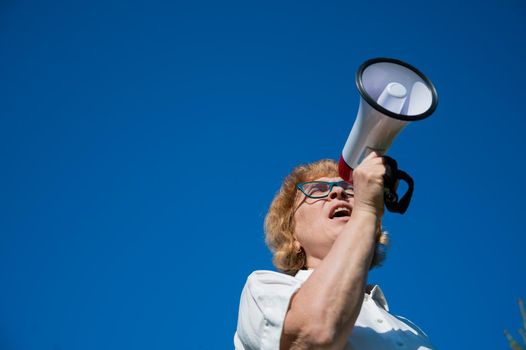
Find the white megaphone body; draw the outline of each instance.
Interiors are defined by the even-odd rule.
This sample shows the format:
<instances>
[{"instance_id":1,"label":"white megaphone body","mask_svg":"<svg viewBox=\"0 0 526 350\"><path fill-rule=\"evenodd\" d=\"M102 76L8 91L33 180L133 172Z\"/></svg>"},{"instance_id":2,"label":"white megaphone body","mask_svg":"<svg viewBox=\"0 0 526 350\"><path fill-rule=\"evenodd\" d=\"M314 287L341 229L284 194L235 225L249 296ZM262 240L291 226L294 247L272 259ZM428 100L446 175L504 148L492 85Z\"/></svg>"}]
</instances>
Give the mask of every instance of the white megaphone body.
<instances>
[{"instance_id":1,"label":"white megaphone body","mask_svg":"<svg viewBox=\"0 0 526 350\"><path fill-rule=\"evenodd\" d=\"M359 68L356 74L356 83L361 96L359 109L355 122L343 149L339 163L339 174L345 181L352 182L352 171L370 152L375 151L381 155L385 154L398 134L409 122L424 119L433 113L436 108L438 101L436 89L428 78L413 66L399 60L388 58L376 58L364 62ZM386 206L388 210L403 213L407 209L412 193L412 179L405 173L397 169L396 162L390 158L392 169L388 170L389 179L386 178ZM401 179L407 181L409 185L408 191L399 203L394 184Z\"/></svg>"}]
</instances>

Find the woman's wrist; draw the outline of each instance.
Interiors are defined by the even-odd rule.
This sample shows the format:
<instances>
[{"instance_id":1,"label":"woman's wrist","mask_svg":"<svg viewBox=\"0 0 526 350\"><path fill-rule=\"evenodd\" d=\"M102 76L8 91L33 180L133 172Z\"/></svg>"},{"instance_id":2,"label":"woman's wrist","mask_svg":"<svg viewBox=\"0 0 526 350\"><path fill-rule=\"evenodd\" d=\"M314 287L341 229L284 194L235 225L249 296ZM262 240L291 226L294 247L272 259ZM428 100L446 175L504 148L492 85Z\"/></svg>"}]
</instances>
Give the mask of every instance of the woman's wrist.
<instances>
[{"instance_id":1,"label":"woman's wrist","mask_svg":"<svg viewBox=\"0 0 526 350\"><path fill-rule=\"evenodd\" d=\"M368 217L372 219L374 216L374 219L378 221L382 219L383 213L383 207L380 211L379 209L372 206L366 205L361 205L355 204L351 216L351 221L353 217L363 217L367 218Z\"/></svg>"}]
</instances>

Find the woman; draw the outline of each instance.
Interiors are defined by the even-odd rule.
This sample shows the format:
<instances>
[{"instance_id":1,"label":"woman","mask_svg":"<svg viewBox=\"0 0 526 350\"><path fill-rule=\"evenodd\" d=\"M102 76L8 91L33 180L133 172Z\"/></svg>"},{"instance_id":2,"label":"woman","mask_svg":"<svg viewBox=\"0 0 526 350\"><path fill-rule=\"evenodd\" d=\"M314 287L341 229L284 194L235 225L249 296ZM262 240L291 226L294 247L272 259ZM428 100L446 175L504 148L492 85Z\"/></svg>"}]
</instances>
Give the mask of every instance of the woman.
<instances>
[{"instance_id":1,"label":"woman","mask_svg":"<svg viewBox=\"0 0 526 350\"><path fill-rule=\"evenodd\" d=\"M426 335L416 326L406 319L389 314L386 300L379 286L366 286L368 271L383 260L381 243L386 243L386 237L381 231L381 219L384 211L383 192L384 158L373 152L353 171L353 186L339 179L337 165L334 161L324 160L304 166L297 167L286 179L271 205L265 221L266 241L274 255L274 265L284 273L268 271L255 271L249 277L241 295L237 332L234 337L235 348L271 350L284 349L422 349L434 349Z\"/></svg>"}]
</instances>

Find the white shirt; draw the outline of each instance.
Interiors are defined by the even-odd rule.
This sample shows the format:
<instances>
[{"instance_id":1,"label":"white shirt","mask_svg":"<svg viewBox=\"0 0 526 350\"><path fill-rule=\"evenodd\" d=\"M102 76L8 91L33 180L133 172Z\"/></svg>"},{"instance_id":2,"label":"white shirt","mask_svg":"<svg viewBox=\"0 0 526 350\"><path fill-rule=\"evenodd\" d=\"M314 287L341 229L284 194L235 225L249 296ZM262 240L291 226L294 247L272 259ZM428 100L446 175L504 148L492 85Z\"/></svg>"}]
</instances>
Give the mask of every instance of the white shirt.
<instances>
[{"instance_id":1,"label":"white shirt","mask_svg":"<svg viewBox=\"0 0 526 350\"><path fill-rule=\"evenodd\" d=\"M253 272L248 278L241 295L237 329L234 338L235 350L279 350L280 340L285 317L292 296L300 287L303 282L309 277L313 270L300 270L295 277L276 272L263 270ZM369 294L365 294L360 313L344 350L434 350L426 334L410 321L402 317L390 314L388 305L385 297L379 286L375 284Z\"/></svg>"}]
</instances>

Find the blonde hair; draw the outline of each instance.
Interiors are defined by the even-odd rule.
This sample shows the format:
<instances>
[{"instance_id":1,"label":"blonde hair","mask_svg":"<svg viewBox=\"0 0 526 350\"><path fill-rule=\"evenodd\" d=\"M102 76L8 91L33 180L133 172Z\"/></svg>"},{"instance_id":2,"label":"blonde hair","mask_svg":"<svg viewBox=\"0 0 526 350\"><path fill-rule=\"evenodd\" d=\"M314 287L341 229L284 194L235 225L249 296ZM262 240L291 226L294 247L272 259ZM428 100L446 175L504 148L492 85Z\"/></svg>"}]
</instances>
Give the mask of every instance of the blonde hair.
<instances>
[{"instance_id":1,"label":"blonde hair","mask_svg":"<svg viewBox=\"0 0 526 350\"><path fill-rule=\"evenodd\" d=\"M277 269L287 274L294 275L301 269L306 269L306 256L302 247L299 252L294 244L295 240L294 235L295 225L294 216L297 193L296 185L302 182L314 180L321 177L339 177L337 164L334 160L324 159L316 162L298 166L285 178L281 187L275 196L271 204L265 219L265 242L273 254L273 262ZM378 228L381 232L372 262L370 267L380 266L385 258L388 241L387 232L381 230L381 224Z\"/></svg>"}]
</instances>

